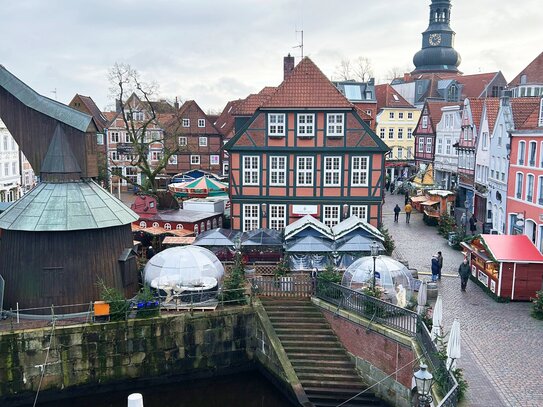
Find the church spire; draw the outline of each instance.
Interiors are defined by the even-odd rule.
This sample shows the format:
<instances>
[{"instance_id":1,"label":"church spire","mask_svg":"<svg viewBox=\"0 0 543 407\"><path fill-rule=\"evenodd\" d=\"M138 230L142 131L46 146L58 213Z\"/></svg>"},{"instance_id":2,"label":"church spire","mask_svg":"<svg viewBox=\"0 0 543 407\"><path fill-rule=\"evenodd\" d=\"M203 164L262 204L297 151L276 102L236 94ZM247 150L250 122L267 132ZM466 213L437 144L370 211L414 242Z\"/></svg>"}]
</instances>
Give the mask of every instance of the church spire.
<instances>
[{"instance_id":1,"label":"church spire","mask_svg":"<svg viewBox=\"0 0 543 407\"><path fill-rule=\"evenodd\" d=\"M455 32L450 28L451 10L452 5L450 0L432 0L430 7L429 23L428 27L422 34L422 49L417 52L413 59L415 67L413 73L434 72L446 72L459 73L458 67L461 61L461 57L454 48L454 40Z\"/></svg>"}]
</instances>

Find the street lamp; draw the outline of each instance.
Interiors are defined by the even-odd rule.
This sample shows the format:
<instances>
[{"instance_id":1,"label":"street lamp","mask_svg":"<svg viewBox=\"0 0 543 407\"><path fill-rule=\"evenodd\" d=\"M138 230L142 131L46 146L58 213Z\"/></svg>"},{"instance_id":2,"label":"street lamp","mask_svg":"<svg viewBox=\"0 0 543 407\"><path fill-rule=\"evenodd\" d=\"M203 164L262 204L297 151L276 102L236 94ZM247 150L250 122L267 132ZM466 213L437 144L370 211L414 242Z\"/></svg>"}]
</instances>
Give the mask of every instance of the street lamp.
<instances>
[{"instance_id":1,"label":"street lamp","mask_svg":"<svg viewBox=\"0 0 543 407\"><path fill-rule=\"evenodd\" d=\"M379 254L379 246L376 241L373 241L371 245L370 246L370 253L373 258L373 274L372 287L372 291L375 292L376 278L376 259Z\"/></svg>"},{"instance_id":2,"label":"street lamp","mask_svg":"<svg viewBox=\"0 0 543 407\"><path fill-rule=\"evenodd\" d=\"M424 407L428 406L432 403L433 399L431 395L431 388L434 382L433 376L427 369L427 365L423 364L420 364L419 370L414 373L414 379L416 384L417 390L418 395L419 407Z\"/></svg>"}]
</instances>

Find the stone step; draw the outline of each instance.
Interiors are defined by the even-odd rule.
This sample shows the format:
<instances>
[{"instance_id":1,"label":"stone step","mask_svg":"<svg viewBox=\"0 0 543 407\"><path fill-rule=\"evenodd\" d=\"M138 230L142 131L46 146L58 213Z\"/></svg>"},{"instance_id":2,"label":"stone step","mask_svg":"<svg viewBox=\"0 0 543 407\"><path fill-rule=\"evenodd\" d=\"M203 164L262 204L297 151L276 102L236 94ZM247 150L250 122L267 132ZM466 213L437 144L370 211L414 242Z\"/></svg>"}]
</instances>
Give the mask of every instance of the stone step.
<instances>
[{"instance_id":1,"label":"stone step","mask_svg":"<svg viewBox=\"0 0 543 407\"><path fill-rule=\"evenodd\" d=\"M301 335L297 336L291 335L286 336L278 336L284 346L296 344L300 344L306 346L329 346L334 345L340 346L340 342L338 340L336 336L328 335Z\"/></svg>"},{"instance_id":2,"label":"stone step","mask_svg":"<svg viewBox=\"0 0 543 407\"><path fill-rule=\"evenodd\" d=\"M293 366L297 368L297 367L309 369L342 368L348 368L354 371L355 366L351 359L347 357L343 358L337 359L316 359L290 358L290 361Z\"/></svg>"},{"instance_id":3,"label":"stone step","mask_svg":"<svg viewBox=\"0 0 543 407\"><path fill-rule=\"evenodd\" d=\"M353 365L349 363L345 362L340 365L332 365L332 366L321 363L321 365L310 365L303 363L292 364L295 369L296 373L303 374L315 373L322 374L336 374L340 375L343 374L347 374L352 375L355 370Z\"/></svg>"},{"instance_id":4,"label":"stone step","mask_svg":"<svg viewBox=\"0 0 543 407\"><path fill-rule=\"evenodd\" d=\"M347 356L344 350L335 346L316 346L314 345L310 346L307 344L302 343L298 344L296 342L291 344L283 344L283 347L289 356L292 354L298 354L300 353L308 355L313 355L316 359L320 355L324 357L328 355L342 355Z\"/></svg>"},{"instance_id":5,"label":"stone step","mask_svg":"<svg viewBox=\"0 0 543 407\"><path fill-rule=\"evenodd\" d=\"M283 322L273 322L274 329L286 330L287 329L291 330L306 329L314 329L330 331L331 329L329 325L326 321L304 322L292 323L288 321Z\"/></svg>"},{"instance_id":6,"label":"stone step","mask_svg":"<svg viewBox=\"0 0 543 407\"><path fill-rule=\"evenodd\" d=\"M291 316L280 315L276 316L268 316L274 328L276 324L284 324L284 323L292 325L298 324L311 323L324 323L327 321L321 316L305 316L296 314Z\"/></svg>"},{"instance_id":7,"label":"stone step","mask_svg":"<svg viewBox=\"0 0 543 407\"><path fill-rule=\"evenodd\" d=\"M331 335L336 336L333 330L328 328L329 329L323 328L325 327L319 328L301 327L286 326L282 327L276 327L275 330L278 336L283 335L293 335L297 334L304 335L324 335L328 336Z\"/></svg>"},{"instance_id":8,"label":"stone step","mask_svg":"<svg viewBox=\"0 0 543 407\"><path fill-rule=\"evenodd\" d=\"M329 352L325 354L321 352L308 352L303 350L293 349L289 351L285 350L290 360L308 360L316 362L320 360L327 361L352 361L344 352L334 352L336 353Z\"/></svg>"},{"instance_id":9,"label":"stone step","mask_svg":"<svg viewBox=\"0 0 543 407\"><path fill-rule=\"evenodd\" d=\"M357 383L358 387L362 387L362 382L358 383L362 379L352 371L352 369L350 373L338 373L325 371L317 372L304 372L296 370L296 373L301 383L302 382L314 381L317 382L343 383L348 382Z\"/></svg>"},{"instance_id":10,"label":"stone step","mask_svg":"<svg viewBox=\"0 0 543 407\"><path fill-rule=\"evenodd\" d=\"M304 379L300 378L300 382L307 392L307 388L332 388L345 390L345 389L353 391L356 393L364 390L363 384L360 378L354 378L347 380L330 380L308 379Z\"/></svg>"}]
</instances>

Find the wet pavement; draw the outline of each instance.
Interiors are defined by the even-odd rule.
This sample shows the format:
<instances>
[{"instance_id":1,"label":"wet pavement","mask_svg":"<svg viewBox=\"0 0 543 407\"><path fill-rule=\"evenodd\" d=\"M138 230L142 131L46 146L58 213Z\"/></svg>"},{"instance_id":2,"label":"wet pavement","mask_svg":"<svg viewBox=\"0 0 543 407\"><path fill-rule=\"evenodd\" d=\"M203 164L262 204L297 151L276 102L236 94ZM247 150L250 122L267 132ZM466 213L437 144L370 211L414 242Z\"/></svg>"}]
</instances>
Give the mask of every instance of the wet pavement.
<instances>
[{"instance_id":1,"label":"wet pavement","mask_svg":"<svg viewBox=\"0 0 543 407\"><path fill-rule=\"evenodd\" d=\"M414 210L408 225L403 210L404 197L400 195L391 195L387 193L383 217L383 222L395 240L396 246L395 257L407 260L410 267L418 269L419 273L429 273L421 277L430 279L430 263L433 254L441 250L444 257L442 279L437 285L443 301L445 332L448 332L455 317L460 321L462 342L461 346L462 356L457 363L458 367L462 368L469 387L466 400L461 405L479 407L512 406L543 406L543 322L530 317L531 303L498 303L489 297L473 282L469 280L466 293L461 292L457 270L463 258L462 253L451 248L446 239L437 234L437 227L427 226L422 220L422 215ZM393 208L397 202L402 209L398 223L394 223Z\"/></svg>"}]
</instances>

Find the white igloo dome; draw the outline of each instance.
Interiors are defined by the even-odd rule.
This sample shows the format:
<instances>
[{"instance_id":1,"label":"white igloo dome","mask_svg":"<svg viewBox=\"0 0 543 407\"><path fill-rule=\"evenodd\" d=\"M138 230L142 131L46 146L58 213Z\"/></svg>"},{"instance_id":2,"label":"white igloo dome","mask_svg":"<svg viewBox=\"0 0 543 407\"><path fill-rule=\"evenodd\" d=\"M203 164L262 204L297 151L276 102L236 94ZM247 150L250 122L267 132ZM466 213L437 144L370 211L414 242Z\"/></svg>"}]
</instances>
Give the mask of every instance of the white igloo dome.
<instances>
[{"instance_id":1,"label":"white igloo dome","mask_svg":"<svg viewBox=\"0 0 543 407\"><path fill-rule=\"evenodd\" d=\"M411 297L414 279L409 269L403 264L387 256L378 256L375 261L376 285L383 289L383 299L404 307ZM373 280L373 257L367 256L357 260L348 267L345 272L342 279L342 285L354 290L359 291L366 287L371 287Z\"/></svg>"},{"instance_id":2,"label":"white igloo dome","mask_svg":"<svg viewBox=\"0 0 543 407\"><path fill-rule=\"evenodd\" d=\"M187 288L198 287L205 289L215 288L220 284L224 274L224 268L222 264L214 254L209 250L203 247L195 246L183 246L170 248L160 252L150 259L144 269L144 282L154 288L159 289L169 287Z\"/></svg>"}]
</instances>

